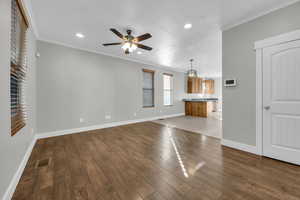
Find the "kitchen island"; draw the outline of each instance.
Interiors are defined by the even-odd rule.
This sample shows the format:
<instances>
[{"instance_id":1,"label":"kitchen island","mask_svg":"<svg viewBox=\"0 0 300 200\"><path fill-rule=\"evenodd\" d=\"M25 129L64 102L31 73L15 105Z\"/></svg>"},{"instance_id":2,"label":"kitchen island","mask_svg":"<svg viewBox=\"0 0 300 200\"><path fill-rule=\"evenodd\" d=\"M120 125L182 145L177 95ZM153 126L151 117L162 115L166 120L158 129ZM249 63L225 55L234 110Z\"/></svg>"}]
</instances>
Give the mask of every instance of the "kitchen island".
<instances>
[{"instance_id":1,"label":"kitchen island","mask_svg":"<svg viewBox=\"0 0 300 200\"><path fill-rule=\"evenodd\" d=\"M218 100L218 98L199 98L195 99L183 99L183 100L185 103L185 114L188 116L204 117L208 117L208 114L214 110L214 104L216 104Z\"/></svg>"}]
</instances>

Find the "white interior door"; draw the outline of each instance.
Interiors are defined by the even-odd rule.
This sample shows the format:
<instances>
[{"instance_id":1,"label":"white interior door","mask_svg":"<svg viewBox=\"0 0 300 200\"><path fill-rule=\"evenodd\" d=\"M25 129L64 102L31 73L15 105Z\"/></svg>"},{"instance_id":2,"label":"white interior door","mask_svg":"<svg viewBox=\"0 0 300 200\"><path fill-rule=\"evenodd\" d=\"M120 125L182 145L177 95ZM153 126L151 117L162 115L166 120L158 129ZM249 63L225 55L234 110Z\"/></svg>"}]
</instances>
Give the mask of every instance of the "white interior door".
<instances>
[{"instance_id":1,"label":"white interior door","mask_svg":"<svg viewBox=\"0 0 300 200\"><path fill-rule=\"evenodd\" d=\"M300 165L300 40L286 43L270 47L263 49L263 104L264 108L263 115L263 155L269 157L293 163Z\"/></svg>"}]
</instances>

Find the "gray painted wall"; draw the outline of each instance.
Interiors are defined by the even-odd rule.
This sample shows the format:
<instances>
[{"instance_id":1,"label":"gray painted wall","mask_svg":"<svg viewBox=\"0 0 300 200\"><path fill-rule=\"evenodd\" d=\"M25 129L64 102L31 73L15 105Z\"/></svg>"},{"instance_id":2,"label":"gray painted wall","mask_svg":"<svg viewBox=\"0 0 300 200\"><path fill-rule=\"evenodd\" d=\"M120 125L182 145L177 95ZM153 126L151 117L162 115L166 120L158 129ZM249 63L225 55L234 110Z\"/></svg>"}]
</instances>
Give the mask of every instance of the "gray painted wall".
<instances>
[{"instance_id":1,"label":"gray painted wall","mask_svg":"<svg viewBox=\"0 0 300 200\"><path fill-rule=\"evenodd\" d=\"M184 112L184 106L181 100L184 96L184 73L168 71L125 60L88 52L58 45L39 41L37 46L40 56L37 61L37 116L38 132L42 133L104 124L105 123L147 118L164 115L176 114ZM142 68L155 69L155 108L142 108ZM174 74L174 106L168 107L163 106L163 89L162 72L169 72ZM105 115L110 115L112 119L105 119ZM84 122L80 122L80 118L84 118Z\"/></svg>"},{"instance_id":2,"label":"gray painted wall","mask_svg":"<svg viewBox=\"0 0 300 200\"><path fill-rule=\"evenodd\" d=\"M28 118L27 125L16 135L12 137L10 135L10 62L10 10L10 0L1 0L0 3L0 54L0 198L1 200L18 168L29 146L33 139L35 126L36 126L35 119L35 104L36 100L35 83L35 59L34 55L35 49L35 39L32 33L29 32L28 50L29 66L27 79L26 96L26 100L28 111Z\"/></svg>"},{"instance_id":3,"label":"gray painted wall","mask_svg":"<svg viewBox=\"0 0 300 200\"><path fill-rule=\"evenodd\" d=\"M300 29L300 3L295 4L290 6L276 11L247 23L238 26L223 32L223 79L230 78L237 78L238 82L238 86L234 88L223 88L223 137L226 139L250 145L255 145L256 141L255 131L256 121L255 111L256 93L255 86L256 78L256 60L254 48L254 42L260 40L298 29Z\"/></svg>"}]
</instances>

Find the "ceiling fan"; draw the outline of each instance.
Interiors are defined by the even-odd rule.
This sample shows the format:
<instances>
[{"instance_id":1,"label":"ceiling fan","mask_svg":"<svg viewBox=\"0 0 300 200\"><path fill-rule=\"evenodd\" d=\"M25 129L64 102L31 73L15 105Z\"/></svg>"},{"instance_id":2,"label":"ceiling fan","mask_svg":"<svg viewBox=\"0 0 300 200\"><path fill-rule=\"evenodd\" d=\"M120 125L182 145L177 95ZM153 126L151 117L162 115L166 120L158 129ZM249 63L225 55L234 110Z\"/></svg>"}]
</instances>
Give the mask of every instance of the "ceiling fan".
<instances>
[{"instance_id":1,"label":"ceiling fan","mask_svg":"<svg viewBox=\"0 0 300 200\"><path fill-rule=\"evenodd\" d=\"M131 36L132 30L127 30L127 35L125 35L125 36L115 29L111 27L110 31L111 31L116 35L123 40L122 42L112 43L107 43L103 44L103 46L118 45L123 45L122 48L124 50L125 54L128 54L139 48L150 51L152 50L152 47L146 46L142 44L138 43L152 37L153 36L149 33L144 34L137 37Z\"/></svg>"}]
</instances>

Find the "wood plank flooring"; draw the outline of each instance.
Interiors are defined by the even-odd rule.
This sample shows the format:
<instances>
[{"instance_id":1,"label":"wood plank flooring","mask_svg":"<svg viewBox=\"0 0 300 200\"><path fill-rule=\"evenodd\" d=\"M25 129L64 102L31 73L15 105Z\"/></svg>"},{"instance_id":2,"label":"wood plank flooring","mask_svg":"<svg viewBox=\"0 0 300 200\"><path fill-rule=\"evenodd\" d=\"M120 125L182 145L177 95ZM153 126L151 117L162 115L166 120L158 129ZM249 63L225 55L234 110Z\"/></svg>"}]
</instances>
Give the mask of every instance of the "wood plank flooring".
<instances>
[{"instance_id":1,"label":"wood plank flooring","mask_svg":"<svg viewBox=\"0 0 300 200\"><path fill-rule=\"evenodd\" d=\"M265 200L293 200L300 199L300 167L266 158L262 158L254 155L220 146L220 140L150 122L136 124L44 139L37 141L15 193L13 197L14 200L88 200L204 200L233 200L237 199L250 200L260 199Z\"/></svg>"}]
</instances>

